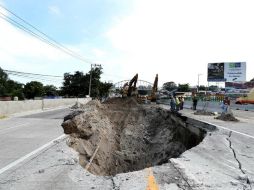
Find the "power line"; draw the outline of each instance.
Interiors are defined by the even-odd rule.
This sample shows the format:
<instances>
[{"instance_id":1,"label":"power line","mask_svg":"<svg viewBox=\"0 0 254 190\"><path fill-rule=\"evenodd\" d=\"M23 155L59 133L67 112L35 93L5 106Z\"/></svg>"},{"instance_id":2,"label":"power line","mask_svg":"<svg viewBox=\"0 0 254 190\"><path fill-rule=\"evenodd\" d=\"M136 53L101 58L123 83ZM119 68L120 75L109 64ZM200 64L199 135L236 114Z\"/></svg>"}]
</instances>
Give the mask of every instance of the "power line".
<instances>
[{"instance_id":1,"label":"power line","mask_svg":"<svg viewBox=\"0 0 254 190\"><path fill-rule=\"evenodd\" d=\"M44 36L58 45L64 49L65 49L70 52L79 57L82 58L82 56L81 56L75 52L66 47L61 44L45 33L41 31L36 27L31 24L30 23L19 16L5 7L3 7L1 4L0 7L4 8L4 9L13 15L17 18L19 19L32 28Z\"/></svg>"},{"instance_id":2,"label":"power line","mask_svg":"<svg viewBox=\"0 0 254 190\"><path fill-rule=\"evenodd\" d=\"M31 24L27 21L16 14L2 5L0 3L0 7L2 8L12 15L16 18L23 22L26 25L33 29L33 30L30 29L19 22L13 19L7 15L1 12L0 13L1 14L0 17L11 24L18 28L22 30L41 41L63 52L69 55L86 63L93 64L98 64L84 58L80 55L66 47L61 44L45 33L40 30L36 27ZM117 77L118 78L125 78L122 76L113 75L105 74L104 72L104 75Z\"/></svg>"},{"instance_id":3,"label":"power line","mask_svg":"<svg viewBox=\"0 0 254 190\"><path fill-rule=\"evenodd\" d=\"M75 58L88 63L88 61L84 60L79 57L76 56L64 49L51 42L47 39L46 38L41 36L37 34L31 30L27 28L23 25L14 20L2 13L0 13L1 14L0 17L11 24L22 30L36 38L45 43L61 51L62 51L67 54ZM4 16L1 16L2 15Z\"/></svg>"},{"instance_id":4,"label":"power line","mask_svg":"<svg viewBox=\"0 0 254 190\"><path fill-rule=\"evenodd\" d=\"M49 75L39 74L35 73L31 73L16 71L6 70L2 70L5 72L9 75L17 77L30 79L42 81L47 82L62 82L63 80L63 76Z\"/></svg>"},{"instance_id":5,"label":"power line","mask_svg":"<svg viewBox=\"0 0 254 190\"><path fill-rule=\"evenodd\" d=\"M56 78L50 78L38 76L28 75L16 73L6 73L9 75L13 75L25 77L30 78L39 79L57 81L62 81L63 79L58 78L60 79Z\"/></svg>"},{"instance_id":6,"label":"power line","mask_svg":"<svg viewBox=\"0 0 254 190\"><path fill-rule=\"evenodd\" d=\"M11 73L7 73L12 76L24 78L36 80L47 82L60 82L63 80L55 80L43 78L39 78L31 76L24 75Z\"/></svg>"},{"instance_id":7,"label":"power line","mask_svg":"<svg viewBox=\"0 0 254 190\"><path fill-rule=\"evenodd\" d=\"M62 78L63 76L49 75L42 74L30 73L17 71L7 70L2 70L9 73L16 73L25 74L34 75L48 77L55 77Z\"/></svg>"},{"instance_id":8,"label":"power line","mask_svg":"<svg viewBox=\"0 0 254 190\"><path fill-rule=\"evenodd\" d=\"M20 17L16 14L4 7L5 6L0 5L0 7L1 7L13 15L24 23L39 33L37 33L35 32L23 25L11 18L7 15L3 13L0 12L1 16L0 17L13 25L26 32L36 38L51 46L55 47L56 49L60 50L69 55L84 62L91 64L94 64L94 62L88 60L82 57L82 56L67 48L55 40L51 37L46 34L31 24Z\"/></svg>"}]
</instances>

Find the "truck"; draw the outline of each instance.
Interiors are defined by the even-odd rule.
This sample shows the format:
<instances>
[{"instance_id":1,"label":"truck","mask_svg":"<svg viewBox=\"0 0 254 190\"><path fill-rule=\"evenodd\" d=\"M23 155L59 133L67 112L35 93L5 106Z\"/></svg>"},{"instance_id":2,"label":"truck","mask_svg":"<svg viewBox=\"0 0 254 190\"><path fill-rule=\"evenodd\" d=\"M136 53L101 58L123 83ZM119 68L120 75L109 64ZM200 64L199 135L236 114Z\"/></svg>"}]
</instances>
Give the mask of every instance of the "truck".
<instances>
[{"instance_id":1,"label":"truck","mask_svg":"<svg viewBox=\"0 0 254 190\"><path fill-rule=\"evenodd\" d=\"M254 88L252 88L252 90L246 95L245 95L242 97L237 98L235 103L238 104L254 104Z\"/></svg>"}]
</instances>

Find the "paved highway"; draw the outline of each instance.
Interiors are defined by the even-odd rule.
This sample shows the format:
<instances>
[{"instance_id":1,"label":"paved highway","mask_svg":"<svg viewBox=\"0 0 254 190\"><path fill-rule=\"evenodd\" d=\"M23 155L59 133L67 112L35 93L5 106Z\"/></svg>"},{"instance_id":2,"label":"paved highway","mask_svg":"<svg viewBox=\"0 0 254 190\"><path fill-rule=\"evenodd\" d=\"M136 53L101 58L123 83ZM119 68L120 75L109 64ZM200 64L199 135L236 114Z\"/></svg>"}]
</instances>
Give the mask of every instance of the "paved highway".
<instances>
[{"instance_id":1,"label":"paved highway","mask_svg":"<svg viewBox=\"0 0 254 190\"><path fill-rule=\"evenodd\" d=\"M239 110L250 111L254 111L254 105L252 104L242 105L236 104L233 102L231 102L231 109L234 110ZM220 102L214 102L210 101L212 102L207 102L208 104L208 109L211 111L215 111L220 112L223 110L220 107ZM206 102L200 101L198 101L197 109L203 109L204 106ZM192 102L190 101L185 101L185 107L189 108L192 107Z\"/></svg>"},{"instance_id":2,"label":"paved highway","mask_svg":"<svg viewBox=\"0 0 254 190\"><path fill-rule=\"evenodd\" d=\"M66 145L65 140L59 140L50 148L42 152L36 156L32 156L24 163L20 163L18 167L13 168L0 174L0 190L12 189L25 190L42 189L40 190L57 189L76 189L127 190L143 190L148 189L159 190L174 189L199 190L203 189L210 190L234 190L245 189L251 190L254 185L254 116L253 112L249 112L241 111L237 112L240 122L236 123L215 120L213 116L202 116L194 115L192 110L188 109L184 109L181 113L189 117L215 124L219 128L216 131L209 133L203 141L197 146L185 152L178 158L170 159L169 163L134 172L119 174L115 176L96 176L84 170L78 163L78 158L76 153ZM8 136L13 142L9 141L13 148L4 152L4 155L12 154L16 151L14 160L37 148L62 134L62 128L58 125L62 122L62 118L69 110L58 110L60 111L43 113L0 121L1 132L3 133L8 131L7 135L1 135L1 143L7 147L2 141L2 137ZM11 162L5 160L3 166ZM25 153L23 146L28 147ZM20 141L17 146L16 139ZM21 141L17 136L22 136ZM7 157L1 155L1 159ZM248 117L245 113L249 113ZM26 131L22 133L22 129Z\"/></svg>"},{"instance_id":3,"label":"paved highway","mask_svg":"<svg viewBox=\"0 0 254 190\"><path fill-rule=\"evenodd\" d=\"M52 140L62 135L63 131L60 126L64 116L69 113L69 109L58 109L60 110L47 111L35 114L23 116L0 120L0 152L1 150L0 159L0 170L5 167L9 164L32 152Z\"/></svg>"}]
</instances>

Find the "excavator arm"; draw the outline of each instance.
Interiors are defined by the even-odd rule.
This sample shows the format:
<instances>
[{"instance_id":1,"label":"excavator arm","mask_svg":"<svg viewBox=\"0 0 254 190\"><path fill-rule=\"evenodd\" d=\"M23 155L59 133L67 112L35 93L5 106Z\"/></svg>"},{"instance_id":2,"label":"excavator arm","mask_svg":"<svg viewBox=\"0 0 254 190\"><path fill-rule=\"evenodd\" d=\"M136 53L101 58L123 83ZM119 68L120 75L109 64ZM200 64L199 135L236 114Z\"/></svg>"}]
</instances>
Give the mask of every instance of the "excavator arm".
<instances>
[{"instance_id":1,"label":"excavator arm","mask_svg":"<svg viewBox=\"0 0 254 190\"><path fill-rule=\"evenodd\" d=\"M137 90L136 89L136 85L138 78L138 74L137 74L130 80L129 85L127 96L131 96L133 91Z\"/></svg>"},{"instance_id":2,"label":"excavator arm","mask_svg":"<svg viewBox=\"0 0 254 190\"><path fill-rule=\"evenodd\" d=\"M151 100L152 102L156 101L156 93L158 90L158 75L157 73L154 81L152 90L151 95Z\"/></svg>"},{"instance_id":3,"label":"excavator arm","mask_svg":"<svg viewBox=\"0 0 254 190\"><path fill-rule=\"evenodd\" d=\"M156 100L156 94L158 90L158 75L157 73L153 84L152 90L150 96L147 97L147 99L152 101L153 102L157 101Z\"/></svg>"}]
</instances>

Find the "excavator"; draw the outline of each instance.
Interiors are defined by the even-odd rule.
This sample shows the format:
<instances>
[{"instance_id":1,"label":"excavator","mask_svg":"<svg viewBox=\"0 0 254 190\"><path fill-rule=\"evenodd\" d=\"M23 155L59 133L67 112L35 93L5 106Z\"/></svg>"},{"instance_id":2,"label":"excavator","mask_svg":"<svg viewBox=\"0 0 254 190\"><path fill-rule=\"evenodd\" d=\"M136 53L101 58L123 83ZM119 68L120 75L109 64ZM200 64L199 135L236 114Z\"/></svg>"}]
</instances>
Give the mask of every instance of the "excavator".
<instances>
[{"instance_id":1,"label":"excavator","mask_svg":"<svg viewBox=\"0 0 254 190\"><path fill-rule=\"evenodd\" d=\"M127 96L129 97L136 93L137 87L136 89L136 85L138 80L138 74L137 74L130 80L129 84L128 82L124 84L123 88L122 89L122 97L126 97Z\"/></svg>"},{"instance_id":2,"label":"excavator","mask_svg":"<svg viewBox=\"0 0 254 190\"><path fill-rule=\"evenodd\" d=\"M122 97L128 97L139 94L137 93L137 89L136 85L138 80L138 74L136 74L129 82L128 84L128 82L123 85L122 90ZM152 90L150 95L148 95L146 99L152 101L150 102L155 102L157 98L156 99L156 94L158 90L158 75L157 73L153 84ZM143 98L141 97L138 98L142 101L143 101Z\"/></svg>"},{"instance_id":3,"label":"excavator","mask_svg":"<svg viewBox=\"0 0 254 190\"><path fill-rule=\"evenodd\" d=\"M156 94L158 90L158 74L157 73L153 84L153 85L151 93L152 94L148 96L147 99L151 101L151 102L155 102L157 98L156 99Z\"/></svg>"}]
</instances>

